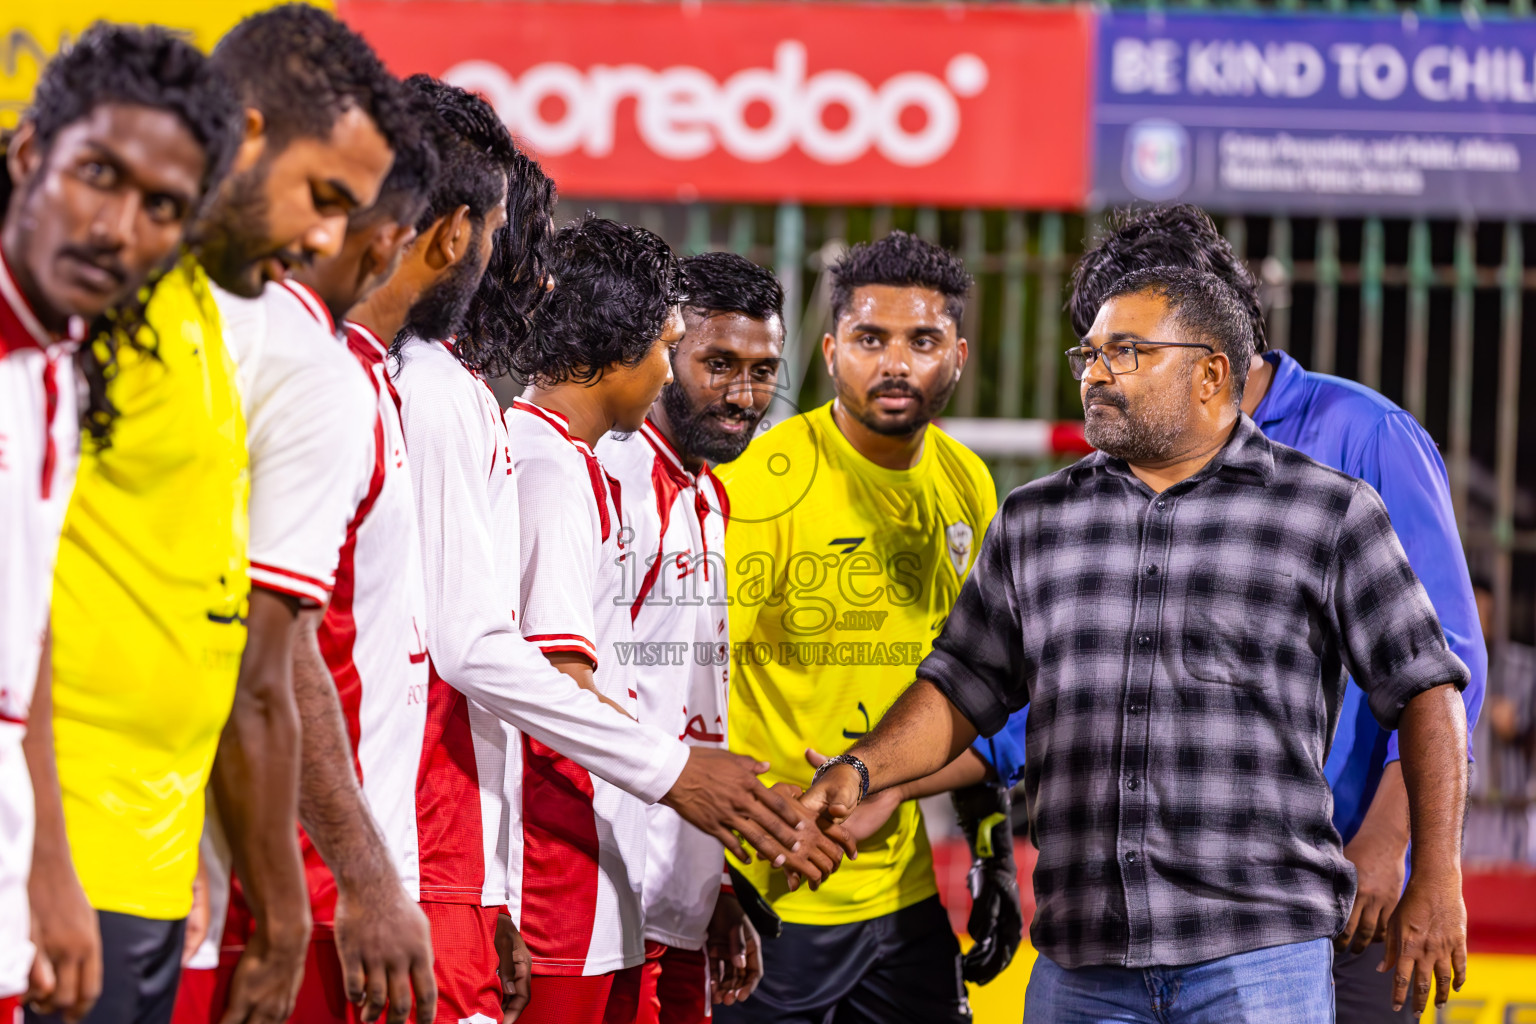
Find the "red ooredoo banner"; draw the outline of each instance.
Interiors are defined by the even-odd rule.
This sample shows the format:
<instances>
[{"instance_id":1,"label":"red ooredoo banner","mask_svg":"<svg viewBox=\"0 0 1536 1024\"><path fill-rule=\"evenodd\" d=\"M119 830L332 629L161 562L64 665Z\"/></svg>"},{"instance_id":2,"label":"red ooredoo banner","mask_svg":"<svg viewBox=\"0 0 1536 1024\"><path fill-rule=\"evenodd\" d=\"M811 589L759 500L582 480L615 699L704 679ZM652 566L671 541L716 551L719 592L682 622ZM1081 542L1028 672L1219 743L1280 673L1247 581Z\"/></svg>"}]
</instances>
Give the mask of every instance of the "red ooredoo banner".
<instances>
[{"instance_id":1,"label":"red ooredoo banner","mask_svg":"<svg viewBox=\"0 0 1536 1024\"><path fill-rule=\"evenodd\" d=\"M828 3L490 3L473 0L342 0L337 7L401 75L424 71L485 94L517 136L535 151L566 194L661 200L722 199L932 203L941 205L1080 206L1086 195L1092 14L1085 6L891 5Z\"/></svg>"}]
</instances>

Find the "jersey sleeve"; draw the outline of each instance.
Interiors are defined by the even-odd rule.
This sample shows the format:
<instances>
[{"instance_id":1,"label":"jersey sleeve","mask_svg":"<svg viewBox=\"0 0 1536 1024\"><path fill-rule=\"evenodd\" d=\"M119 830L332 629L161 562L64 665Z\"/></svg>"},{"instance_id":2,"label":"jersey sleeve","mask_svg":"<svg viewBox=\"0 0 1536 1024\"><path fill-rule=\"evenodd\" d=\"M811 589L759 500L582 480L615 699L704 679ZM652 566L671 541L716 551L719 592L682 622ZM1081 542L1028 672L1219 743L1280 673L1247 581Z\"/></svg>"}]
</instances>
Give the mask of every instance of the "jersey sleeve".
<instances>
[{"instance_id":1,"label":"jersey sleeve","mask_svg":"<svg viewBox=\"0 0 1536 1024\"><path fill-rule=\"evenodd\" d=\"M511 594L499 593L491 567L498 556L485 477L494 444L480 410L480 398L444 381L426 380L401 389L403 419L416 499L427 600L427 643L436 671L445 681L501 719L561 753L604 780L647 803L655 803L674 785L689 757L688 748L673 736L627 717L553 667L512 621Z\"/></svg>"},{"instance_id":2,"label":"jersey sleeve","mask_svg":"<svg viewBox=\"0 0 1536 1024\"><path fill-rule=\"evenodd\" d=\"M249 549L250 575L253 585L297 597L305 605L322 605L328 601L346 530L371 474L373 431L378 406L365 378L359 374L290 373L254 397L248 439L250 452Z\"/></svg>"},{"instance_id":3,"label":"jersey sleeve","mask_svg":"<svg viewBox=\"0 0 1536 1024\"><path fill-rule=\"evenodd\" d=\"M597 651L593 588L598 548L593 491L581 485L549 455L525 455L518 461L516 474L520 547L520 600L523 636L544 654L573 653L584 655L596 669L602 652Z\"/></svg>"},{"instance_id":4,"label":"jersey sleeve","mask_svg":"<svg viewBox=\"0 0 1536 1024\"><path fill-rule=\"evenodd\" d=\"M1438 617L1448 645L1470 671L1470 681L1461 694L1467 717L1468 757L1472 757L1472 736L1483 700L1487 673L1487 654L1463 548L1453 512L1446 471L1438 450L1427 433L1407 412L1395 412L1385 417L1359 452L1359 465L1350 470L1373 486L1381 496L1411 567L1419 578ZM1398 736L1395 730L1388 737L1386 761L1398 760Z\"/></svg>"}]
</instances>

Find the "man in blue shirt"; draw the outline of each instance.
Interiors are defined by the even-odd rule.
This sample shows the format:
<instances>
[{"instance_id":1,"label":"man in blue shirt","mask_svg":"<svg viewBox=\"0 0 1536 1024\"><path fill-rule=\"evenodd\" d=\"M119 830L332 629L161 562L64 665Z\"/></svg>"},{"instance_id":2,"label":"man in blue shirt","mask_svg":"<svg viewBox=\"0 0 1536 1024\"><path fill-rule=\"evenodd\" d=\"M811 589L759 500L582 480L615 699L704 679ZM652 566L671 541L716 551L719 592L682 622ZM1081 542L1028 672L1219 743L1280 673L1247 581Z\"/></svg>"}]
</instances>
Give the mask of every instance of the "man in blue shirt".
<instances>
[{"instance_id":1,"label":"man in blue shirt","mask_svg":"<svg viewBox=\"0 0 1536 1024\"><path fill-rule=\"evenodd\" d=\"M1269 438L1299 450L1317 461L1367 481L1381 495L1406 554L1433 603L1451 649L1470 669L1471 682L1464 692L1469 739L1484 697L1487 657L1465 557L1453 515L1445 466L1432 439L1410 414L1361 384L1305 370L1285 352L1266 351L1263 317L1254 280L1207 215L1194 206L1183 204L1149 209L1120 219L1075 268L1069 308L1079 337L1086 334L1108 289L1129 271L1156 266L1178 266L1214 272L1237 291L1249 309L1258 350L1250 369L1242 406ZM1350 682L1325 770L1334 798L1333 820L1360 881L1347 929L1336 939L1335 980L1337 1019L1350 1022L1411 1019L1411 1005L1396 1015L1391 1010L1392 973L1378 973L1382 947L1367 951L1366 945L1382 938L1403 887L1408 836L1407 797L1398 760L1397 734L1382 731L1368 710L1364 691ZM979 739L974 749L1006 785L1016 783L1023 773L1027 708L991 739Z\"/></svg>"}]
</instances>

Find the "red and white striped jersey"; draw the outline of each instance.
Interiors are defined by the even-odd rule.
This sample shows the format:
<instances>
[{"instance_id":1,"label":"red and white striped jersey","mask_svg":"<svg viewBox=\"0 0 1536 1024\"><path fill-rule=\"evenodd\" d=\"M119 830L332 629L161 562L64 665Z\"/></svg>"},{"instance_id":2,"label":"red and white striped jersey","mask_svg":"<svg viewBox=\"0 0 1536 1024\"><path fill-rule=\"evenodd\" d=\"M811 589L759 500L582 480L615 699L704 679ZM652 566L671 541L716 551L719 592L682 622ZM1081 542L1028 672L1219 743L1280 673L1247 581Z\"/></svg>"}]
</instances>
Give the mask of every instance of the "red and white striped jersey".
<instances>
[{"instance_id":1,"label":"red and white striped jersey","mask_svg":"<svg viewBox=\"0 0 1536 1024\"><path fill-rule=\"evenodd\" d=\"M459 361L447 344L415 338L406 340L394 369L416 502L426 596L425 632L430 666L427 730L417 786L422 900L508 905L515 919L520 916L524 850L523 735L556 750L650 804L670 790L687 760L686 746L619 714L550 665L518 628L519 495L506 428L491 390Z\"/></svg>"},{"instance_id":2,"label":"red and white striped jersey","mask_svg":"<svg viewBox=\"0 0 1536 1024\"><path fill-rule=\"evenodd\" d=\"M71 357L84 325L71 320L69 340L60 340L47 331L26 302L0 256L0 716L0 998L24 992L33 958L27 894L35 822L31 783L22 745L48 624L53 572L63 520L73 485L79 447L77 392Z\"/></svg>"},{"instance_id":3,"label":"red and white striped jersey","mask_svg":"<svg viewBox=\"0 0 1536 1024\"><path fill-rule=\"evenodd\" d=\"M576 653L592 662L597 690L633 716L639 712L633 664L636 652L624 589L625 563L634 558L623 520L623 492L584 441L571 435L563 415L519 399L506 414L519 496L521 611L524 636L546 654ZM523 773L523 867L520 928L538 975L597 975L640 964L644 959L642 886L645 870L646 806L538 741L525 738Z\"/></svg>"},{"instance_id":4,"label":"red and white striped jersey","mask_svg":"<svg viewBox=\"0 0 1536 1024\"><path fill-rule=\"evenodd\" d=\"M627 525L634 532L625 590L638 651L645 653L635 659L641 721L657 725L690 745L725 748L729 661L724 545L728 507L724 488L706 466L696 474L688 470L668 440L648 419L638 432L621 439L610 435L599 443L596 453L623 489ZM702 948L719 892L723 849L719 841L690 825L668 807L649 807L644 891L646 939L693 951Z\"/></svg>"},{"instance_id":5,"label":"red and white striped jersey","mask_svg":"<svg viewBox=\"0 0 1536 1024\"><path fill-rule=\"evenodd\" d=\"M426 720L428 679L423 583L414 496L396 392L386 372L387 348L367 327L349 323L345 329L347 343L375 393L376 411L372 443L372 473L366 495L354 511L340 555L334 589L318 633L319 646L336 683L362 792L407 891L417 899L420 880L415 791ZM331 873L306 837L304 851L315 924L324 927L334 922L335 886Z\"/></svg>"}]
</instances>

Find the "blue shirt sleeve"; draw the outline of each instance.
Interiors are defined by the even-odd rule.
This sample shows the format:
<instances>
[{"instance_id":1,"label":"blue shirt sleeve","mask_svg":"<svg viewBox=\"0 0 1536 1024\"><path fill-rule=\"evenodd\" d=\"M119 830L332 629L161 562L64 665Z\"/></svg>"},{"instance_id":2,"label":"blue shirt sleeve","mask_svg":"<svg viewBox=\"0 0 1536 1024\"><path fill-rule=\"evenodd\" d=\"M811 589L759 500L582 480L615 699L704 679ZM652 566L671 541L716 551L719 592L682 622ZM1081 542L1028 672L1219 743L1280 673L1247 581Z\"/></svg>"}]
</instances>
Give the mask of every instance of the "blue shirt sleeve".
<instances>
[{"instance_id":1,"label":"blue shirt sleeve","mask_svg":"<svg viewBox=\"0 0 1536 1024\"><path fill-rule=\"evenodd\" d=\"M1001 730L992 737L979 737L974 743L972 748L983 761L993 769L1000 783L1010 788L1015 787L1024 775L1025 757L1025 738L1028 710L1028 705L1011 715Z\"/></svg>"},{"instance_id":2,"label":"blue shirt sleeve","mask_svg":"<svg viewBox=\"0 0 1536 1024\"><path fill-rule=\"evenodd\" d=\"M1471 734L1482 704L1487 676L1487 654L1463 548L1454 517L1445 465L1432 439L1409 413L1397 409L1387 414L1357 453L1357 465L1349 469L1376 489L1385 504L1411 566L1420 579L1434 607L1451 650L1466 664L1472 678L1462 695L1468 723L1468 757L1472 757ZM1397 732L1390 733L1386 755L1387 763L1399 759Z\"/></svg>"}]
</instances>

